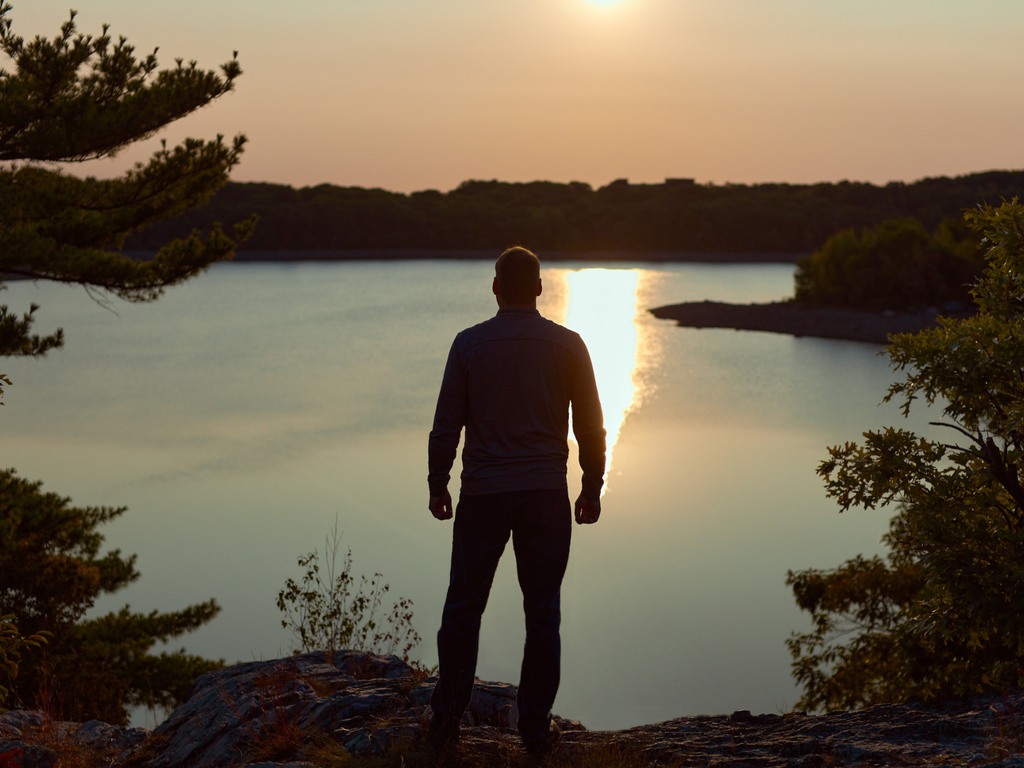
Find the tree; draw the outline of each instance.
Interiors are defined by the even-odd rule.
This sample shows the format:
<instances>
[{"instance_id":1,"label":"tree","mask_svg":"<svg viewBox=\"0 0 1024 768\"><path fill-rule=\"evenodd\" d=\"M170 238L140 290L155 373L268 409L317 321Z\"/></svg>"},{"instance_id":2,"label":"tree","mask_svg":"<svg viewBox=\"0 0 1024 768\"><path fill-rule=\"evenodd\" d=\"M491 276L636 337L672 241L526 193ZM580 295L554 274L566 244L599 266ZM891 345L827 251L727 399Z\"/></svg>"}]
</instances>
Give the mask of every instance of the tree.
<instances>
[{"instance_id":1,"label":"tree","mask_svg":"<svg viewBox=\"0 0 1024 768\"><path fill-rule=\"evenodd\" d=\"M919 221L909 218L887 220L874 227L865 229L858 235L854 229L847 229L832 236L816 252L797 261L795 300L799 302L830 306L844 306L875 310L895 310L918 309L924 306L940 307L948 302L969 303L969 285L976 279L983 265L977 254L977 238L956 222L943 222L935 236L930 235Z\"/></svg>"},{"instance_id":2,"label":"tree","mask_svg":"<svg viewBox=\"0 0 1024 768\"><path fill-rule=\"evenodd\" d=\"M228 172L239 160L246 139L240 135L231 142L189 139L171 150L164 144L145 165L140 163L117 180L75 178L52 164L107 157L232 90L241 71L235 56L217 73L177 59L175 68L158 71L155 52L138 60L124 37L113 43L106 26L97 38L75 32L75 12L51 41L38 37L29 42L12 33L11 5L0 0L0 49L15 65L11 72L0 70L0 276L53 280L108 292L129 301L154 301L164 289L196 275L217 260L230 257L236 244L253 230L254 218L234 226L234 240L215 225L207 236L197 232L164 245L152 259L136 260L120 252L126 235L200 204L227 181ZM197 674L221 665L183 653L148 654L155 642L173 639L210 621L220 610L213 600L172 613L132 614L129 608L95 619L82 619L99 595L115 592L138 578L134 557L121 557L118 550L99 556L103 538L95 528L123 513L124 509L69 507L69 500L40 491L40 483L22 481L10 470L0 472L0 615L12 615L19 632L30 638L52 632L50 643L22 664L11 689L24 704L37 705L48 697L74 719L96 718L122 724L131 705L169 706L185 698ZM42 336L31 333L36 305L19 316L0 304L0 356L38 356L63 344L62 330Z\"/></svg>"},{"instance_id":3,"label":"tree","mask_svg":"<svg viewBox=\"0 0 1024 768\"><path fill-rule=\"evenodd\" d=\"M256 221L252 218L235 226L232 240L216 224L206 237L198 231L163 246L152 260L135 260L119 252L127 234L177 215L203 202L227 181L229 171L238 162L246 140L242 134L226 145L221 135L213 141L190 139L170 150L164 144L145 165L139 163L118 180L80 179L48 164L66 161L75 162L109 156L232 90L241 70L236 57L222 66L220 75L177 59L175 68L157 71L156 52L138 60L124 37L113 43L106 25L98 37L76 33L75 12L51 41L38 36L29 43L12 32L11 5L0 0L0 50L15 64L12 73L0 69L0 276L53 280L103 290L129 301L151 301L165 289L197 274L216 261L230 257L238 241L248 237ZM61 330L42 337L31 333L35 305L19 317L0 304L0 355L41 355L64 344Z\"/></svg>"},{"instance_id":4,"label":"tree","mask_svg":"<svg viewBox=\"0 0 1024 768\"><path fill-rule=\"evenodd\" d=\"M179 652L149 655L152 646L195 630L215 617L220 609L214 599L173 613L133 614L128 607L95 619L82 620L100 595L114 593L138 579L135 556L123 557L118 550L99 555L104 538L97 528L123 514L125 508L75 508L67 498L41 491L41 483L19 479L11 469L0 472L0 613L27 638L49 633L48 645L22 661L19 675L9 683L16 697L29 707L41 705L47 697L66 708L62 714L80 721L96 718L116 725L126 723L130 705L169 707L184 701L197 675L224 665Z\"/></svg>"},{"instance_id":5,"label":"tree","mask_svg":"<svg viewBox=\"0 0 1024 768\"><path fill-rule=\"evenodd\" d=\"M916 399L942 408L942 421L932 422L951 437L946 443L894 428L865 433L863 443L834 446L817 470L842 511L895 504L896 512L884 541L890 549L886 559L857 557L834 570L790 572L787 579L801 608L811 612L813 631L789 638L795 678L805 687L798 708L830 710L911 699L940 700L1024 685L1024 518L1024 264L1024 208L1015 199L998 207L981 206L965 215L967 222L984 235L987 265L971 292L980 311L964 321L941 318L935 329L892 337L888 350L892 367L907 376L891 386L884 400L901 402L905 417Z\"/></svg>"}]
</instances>

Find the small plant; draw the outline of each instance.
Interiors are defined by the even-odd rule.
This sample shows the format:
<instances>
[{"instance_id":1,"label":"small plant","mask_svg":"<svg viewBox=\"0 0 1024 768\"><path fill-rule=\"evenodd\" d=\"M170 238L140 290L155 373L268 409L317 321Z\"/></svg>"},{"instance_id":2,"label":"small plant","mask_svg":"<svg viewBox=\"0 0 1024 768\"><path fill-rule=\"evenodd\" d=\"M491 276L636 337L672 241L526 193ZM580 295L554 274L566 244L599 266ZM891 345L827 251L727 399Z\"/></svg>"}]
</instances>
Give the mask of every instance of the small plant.
<instances>
[{"instance_id":1,"label":"small plant","mask_svg":"<svg viewBox=\"0 0 1024 768\"><path fill-rule=\"evenodd\" d=\"M87 746L77 743L74 736L79 724L56 721L48 716L42 725L23 729L22 739L25 743L48 750L56 756L56 765L60 768L107 768L113 763L117 750L98 745ZM13 764L19 767L23 765L36 764L26 761ZM7 768L1 762L0 768Z\"/></svg>"},{"instance_id":2,"label":"small plant","mask_svg":"<svg viewBox=\"0 0 1024 768\"><path fill-rule=\"evenodd\" d=\"M1015 700L1006 692L1003 697L1003 706L995 709L995 734L990 749L994 757L1002 760L1012 756L1024 754L1024 710L1021 706L1022 701L1019 697ZM1018 668L1018 674L1024 678L1024 668Z\"/></svg>"},{"instance_id":3,"label":"small plant","mask_svg":"<svg viewBox=\"0 0 1024 768\"><path fill-rule=\"evenodd\" d=\"M21 636L14 622L16 617L12 614L6 614L0 617L0 674L3 680L12 680L17 677L19 669L19 663L23 649L36 648L45 643L52 634L46 631L41 631L26 638ZM0 705L4 702L9 694L10 690L0 682Z\"/></svg>"},{"instance_id":4,"label":"small plant","mask_svg":"<svg viewBox=\"0 0 1024 768\"><path fill-rule=\"evenodd\" d=\"M406 598L397 599L388 613L382 617L380 609L390 586L382 581L382 575L376 572L372 578L353 576L351 547L347 549L339 572L338 559L341 538L336 522L326 538L321 573L321 556L317 549L297 559L298 565L306 570L300 584L289 578L277 597L277 606L285 615L280 624L291 631L296 641L295 653L323 650L351 649L398 655L408 663L410 652L422 639L412 626L412 601Z\"/></svg>"},{"instance_id":5,"label":"small plant","mask_svg":"<svg viewBox=\"0 0 1024 768\"><path fill-rule=\"evenodd\" d=\"M276 762L288 760L297 756L307 738L306 734L296 723L285 720L280 722L272 721L269 728L252 738L249 744L246 759L252 762Z\"/></svg>"}]
</instances>

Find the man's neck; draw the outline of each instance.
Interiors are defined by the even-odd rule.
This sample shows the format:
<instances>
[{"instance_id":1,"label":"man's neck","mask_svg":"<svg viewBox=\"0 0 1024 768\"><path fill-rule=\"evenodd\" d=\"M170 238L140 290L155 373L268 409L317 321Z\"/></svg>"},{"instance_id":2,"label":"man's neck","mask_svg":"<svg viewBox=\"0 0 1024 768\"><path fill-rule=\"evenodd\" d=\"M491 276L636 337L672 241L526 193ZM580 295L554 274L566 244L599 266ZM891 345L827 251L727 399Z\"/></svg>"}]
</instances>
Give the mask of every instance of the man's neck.
<instances>
[{"instance_id":1,"label":"man's neck","mask_svg":"<svg viewBox=\"0 0 1024 768\"><path fill-rule=\"evenodd\" d=\"M535 304L531 305L519 304L506 304L504 305L499 305L499 309L522 310L536 310L537 308Z\"/></svg>"}]
</instances>

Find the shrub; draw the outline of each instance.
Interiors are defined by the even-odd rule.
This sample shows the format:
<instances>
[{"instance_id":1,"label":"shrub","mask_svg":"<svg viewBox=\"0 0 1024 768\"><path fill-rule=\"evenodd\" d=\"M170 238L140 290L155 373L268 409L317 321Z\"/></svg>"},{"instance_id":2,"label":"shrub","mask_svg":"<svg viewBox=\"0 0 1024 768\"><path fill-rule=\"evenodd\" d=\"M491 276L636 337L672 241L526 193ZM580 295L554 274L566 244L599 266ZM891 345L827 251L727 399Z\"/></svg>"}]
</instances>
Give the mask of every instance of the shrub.
<instances>
[{"instance_id":1,"label":"shrub","mask_svg":"<svg viewBox=\"0 0 1024 768\"><path fill-rule=\"evenodd\" d=\"M285 615L280 624L291 631L296 641L296 653L323 650L352 649L399 655L408 663L410 651L422 640L412 625L412 601L406 598L397 598L388 614L381 616L380 610L384 599L390 588L380 573L375 573L372 578L352 576L352 551L348 548L338 571L340 537L336 522L326 539L322 568L320 553L316 550L298 558L298 565L306 570L300 584L289 578L277 597L277 606Z\"/></svg>"},{"instance_id":2,"label":"shrub","mask_svg":"<svg viewBox=\"0 0 1024 768\"><path fill-rule=\"evenodd\" d=\"M4 679L11 680L17 677L19 670L19 663L23 649L37 648L46 642L51 633L43 630L26 638L20 634L14 622L15 617L12 613L0 616L0 674ZM0 684L0 705L4 702L9 693L9 689Z\"/></svg>"}]
</instances>

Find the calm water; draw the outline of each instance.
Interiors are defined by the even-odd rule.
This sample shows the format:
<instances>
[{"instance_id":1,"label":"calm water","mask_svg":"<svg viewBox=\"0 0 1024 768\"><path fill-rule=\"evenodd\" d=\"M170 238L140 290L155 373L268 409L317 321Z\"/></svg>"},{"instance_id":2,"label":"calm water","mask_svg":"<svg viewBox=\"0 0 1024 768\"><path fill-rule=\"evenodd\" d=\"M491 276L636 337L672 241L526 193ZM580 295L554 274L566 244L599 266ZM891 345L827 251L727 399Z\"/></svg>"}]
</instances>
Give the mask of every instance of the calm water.
<instances>
[{"instance_id":1,"label":"calm water","mask_svg":"<svg viewBox=\"0 0 1024 768\"><path fill-rule=\"evenodd\" d=\"M129 506L129 512L105 530L108 546L137 554L141 580L96 609L170 610L215 596L224 608L219 618L183 642L190 651L231 661L278 657L292 649L274 602L286 578L299 576L295 556L321 546L336 516L358 573L382 572L395 594L413 598L422 661L436 663L434 640L446 587L451 528L426 511L426 439L447 350L456 332L494 314L490 263L424 262L273 265L226 264L148 305L113 304L113 313L97 306L82 290L47 284L12 283L2 300L18 312L40 303L37 332L64 326L68 347L42 360L7 360L2 365L13 381L0 414L0 461L80 505ZM592 728L613 729L694 714L785 711L797 700L784 640L807 624L784 585L786 569L835 566L848 556L876 552L889 517L881 512L838 514L813 471L829 445L858 437L863 430L901 421L895 408L877 406L892 376L871 345L722 330L681 329L647 315L645 308L686 300L769 301L791 294L792 266L600 265L579 263L543 271L542 313L579 331L591 348L613 447L600 524L574 530L573 552L563 591L563 680L555 710ZM523 639L520 599L510 551L502 563L484 621L478 676L516 683ZM579 471L571 465L570 494L578 493Z\"/></svg>"}]
</instances>

